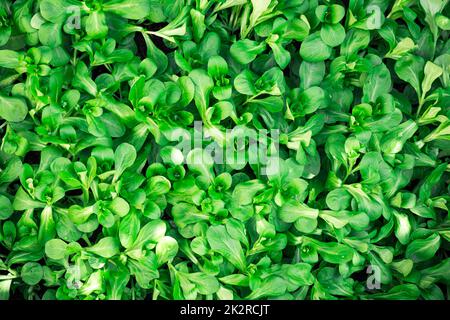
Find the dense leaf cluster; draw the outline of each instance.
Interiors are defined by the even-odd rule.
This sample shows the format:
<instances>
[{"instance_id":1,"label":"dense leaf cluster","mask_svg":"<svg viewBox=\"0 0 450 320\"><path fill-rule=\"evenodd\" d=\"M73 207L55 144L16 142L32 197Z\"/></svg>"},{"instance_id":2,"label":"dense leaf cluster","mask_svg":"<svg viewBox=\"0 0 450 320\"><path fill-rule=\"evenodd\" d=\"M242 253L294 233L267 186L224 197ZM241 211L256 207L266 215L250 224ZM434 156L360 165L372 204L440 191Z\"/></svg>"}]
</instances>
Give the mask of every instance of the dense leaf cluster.
<instances>
[{"instance_id":1,"label":"dense leaf cluster","mask_svg":"<svg viewBox=\"0 0 450 320\"><path fill-rule=\"evenodd\" d=\"M0 298L54 299L446 299L450 293L449 222L450 136L450 53L448 0L353 0L347 1L287 0L1 0L0 13ZM252 161L250 132L271 132L266 139L267 160ZM182 128L188 137L196 135L195 121L202 122L204 136L188 154L180 149L176 133ZM220 164L209 151L222 147L244 155L244 164L231 157Z\"/></svg>"}]
</instances>

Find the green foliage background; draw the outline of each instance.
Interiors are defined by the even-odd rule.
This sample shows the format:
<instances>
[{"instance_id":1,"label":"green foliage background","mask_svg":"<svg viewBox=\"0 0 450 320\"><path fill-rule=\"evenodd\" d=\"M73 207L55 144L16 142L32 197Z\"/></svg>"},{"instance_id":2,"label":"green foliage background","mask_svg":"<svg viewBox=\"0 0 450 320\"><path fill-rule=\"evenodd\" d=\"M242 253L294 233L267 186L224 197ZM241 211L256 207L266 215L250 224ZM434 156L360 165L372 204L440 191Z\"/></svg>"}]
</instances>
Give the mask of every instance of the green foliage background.
<instances>
[{"instance_id":1,"label":"green foliage background","mask_svg":"<svg viewBox=\"0 0 450 320\"><path fill-rule=\"evenodd\" d=\"M447 299L450 293L449 222L450 135L450 31L448 0L354 0L350 1L264 0L1 0L0 13L0 299ZM269 135L270 172L262 173L263 163L212 163L207 151L199 147L184 155L172 137L176 127L194 132L194 121L201 121L210 141L222 147L247 150L224 135L227 129L240 128L239 139L252 130L279 130L279 142Z\"/></svg>"}]
</instances>

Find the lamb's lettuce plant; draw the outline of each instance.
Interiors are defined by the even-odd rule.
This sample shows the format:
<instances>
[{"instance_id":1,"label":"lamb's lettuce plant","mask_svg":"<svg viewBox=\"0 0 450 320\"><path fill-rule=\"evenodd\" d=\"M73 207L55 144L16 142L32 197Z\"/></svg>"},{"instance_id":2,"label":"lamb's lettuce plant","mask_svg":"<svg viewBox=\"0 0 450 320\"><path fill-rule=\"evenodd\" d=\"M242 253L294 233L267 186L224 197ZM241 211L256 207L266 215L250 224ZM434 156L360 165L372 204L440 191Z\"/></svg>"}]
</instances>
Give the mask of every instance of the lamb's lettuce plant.
<instances>
[{"instance_id":1,"label":"lamb's lettuce plant","mask_svg":"<svg viewBox=\"0 0 450 320\"><path fill-rule=\"evenodd\" d=\"M0 10L0 299L116 300L129 299L448 299L450 294L450 222L449 218L450 184L450 29L448 0L352 0L348 1L302 0L2 0Z\"/></svg>"}]
</instances>

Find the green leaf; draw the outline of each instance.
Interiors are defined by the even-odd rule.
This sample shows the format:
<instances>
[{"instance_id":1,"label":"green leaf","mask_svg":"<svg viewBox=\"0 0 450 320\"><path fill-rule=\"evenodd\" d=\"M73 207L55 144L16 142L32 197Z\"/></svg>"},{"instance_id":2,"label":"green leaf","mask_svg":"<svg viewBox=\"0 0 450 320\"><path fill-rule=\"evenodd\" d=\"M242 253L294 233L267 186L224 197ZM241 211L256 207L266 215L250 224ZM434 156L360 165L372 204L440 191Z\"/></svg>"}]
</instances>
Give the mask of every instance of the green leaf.
<instances>
[{"instance_id":1,"label":"green leaf","mask_svg":"<svg viewBox=\"0 0 450 320\"><path fill-rule=\"evenodd\" d=\"M49 0L42 0L40 3L40 12L43 18L51 22L56 23L62 22L65 17L68 13L68 7L71 5L67 1L63 0L55 0L57 1Z\"/></svg>"},{"instance_id":2,"label":"green leaf","mask_svg":"<svg viewBox=\"0 0 450 320\"><path fill-rule=\"evenodd\" d=\"M23 281L27 284L31 286L33 286L37 284L42 280L44 273L42 266L38 263L34 262L28 262L22 267L21 272L21 277Z\"/></svg>"},{"instance_id":3,"label":"green leaf","mask_svg":"<svg viewBox=\"0 0 450 320\"><path fill-rule=\"evenodd\" d=\"M201 149L194 149L189 152L186 159L189 169L194 172L206 178L212 182L212 176L213 160L209 154L205 150Z\"/></svg>"},{"instance_id":4,"label":"green leaf","mask_svg":"<svg viewBox=\"0 0 450 320\"><path fill-rule=\"evenodd\" d=\"M194 84L195 88L195 93L194 95L195 103L203 120L205 119L206 115L206 109L209 105L209 96L212 89L214 85L212 80L204 70L198 69L194 69L196 70L191 71L189 75L190 78Z\"/></svg>"},{"instance_id":5,"label":"green leaf","mask_svg":"<svg viewBox=\"0 0 450 320\"><path fill-rule=\"evenodd\" d=\"M197 273L191 273L187 275L188 280L193 283L200 294L209 295L216 293L219 289L219 284L218 280L214 277L210 275L204 274L199 272Z\"/></svg>"},{"instance_id":6,"label":"green leaf","mask_svg":"<svg viewBox=\"0 0 450 320\"><path fill-rule=\"evenodd\" d=\"M11 50L0 50L0 67L13 69L18 68L20 64L19 63L20 55L18 52Z\"/></svg>"},{"instance_id":7,"label":"green leaf","mask_svg":"<svg viewBox=\"0 0 450 320\"><path fill-rule=\"evenodd\" d=\"M179 246L177 241L173 238L169 236L164 236L157 244L155 249L156 257L157 255L158 265L161 265L168 262L169 262L174 258L175 258L178 252Z\"/></svg>"},{"instance_id":8,"label":"green leaf","mask_svg":"<svg viewBox=\"0 0 450 320\"><path fill-rule=\"evenodd\" d=\"M58 237L67 242L77 241L82 235L81 231L78 230L75 225L70 219L67 215L61 215L60 214L59 219L56 223L56 230Z\"/></svg>"},{"instance_id":9,"label":"green leaf","mask_svg":"<svg viewBox=\"0 0 450 320\"><path fill-rule=\"evenodd\" d=\"M113 199L109 205L109 209L115 214L121 217L125 217L128 213L130 210L130 206L127 201L120 197L117 197Z\"/></svg>"},{"instance_id":10,"label":"green leaf","mask_svg":"<svg viewBox=\"0 0 450 320\"><path fill-rule=\"evenodd\" d=\"M428 92L431 88L433 82L443 74L443 71L441 67L429 61L427 61L424 68L424 78L422 82L422 96L425 97Z\"/></svg>"},{"instance_id":11,"label":"green leaf","mask_svg":"<svg viewBox=\"0 0 450 320\"><path fill-rule=\"evenodd\" d=\"M243 273L246 269L246 262L243 250L240 244L237 240L231 238L224 226L211 226L207 231L206 236L209 244L212 250L224 256L228 260L237 268Z\"/></svg>"},{"instance_id":12,"label":"green leaf","mask_svg":"<svg viewBox=\"0 0 450 320\"><path fill-rule=\"evenodd\" d=\"M262 283L250 293L245 299L259 299L263 297L273 297L280 296L286 292L286 282L283 278L276 276L270 276L260 282Z\"/></svg>"},{"instance_id":13,"label":"green leaf","mask_svg":"<svg viewBox=\"0 0 450 320\"><path fill-rule=\"evenodd\" d=\"M9 218L12 215L13 211L13 207L10 200L6 196L2 195L0 195L0 220L5 220Z\"/></svg>"},{"instance_id":14,"label":"green leaf","mask_svg":"<svg viewBox=\"0 0 450 320\"><path fill-rule=\"evenodd\" d=\"M323 258L326 261L330 263L337 264L345 263L351 260L354 254L354 250L346 245L333 242L327 242L329 243L322 242L308 238L305 244L309 244L315 248Z\"/></svg>"},{"instance_id":15,"label":"green leaf","mask_svg":"<svg viewBox=\"0 0 450 320\"><path fill-rule=\"evenodd\" d=\"M263 42L259 43L248 39L243 39L245 40L240 40L234 43L230 48L230 53L234 60L243 65L248 64L251 62L260 54L266 49L266 44Z\"/></svg>"},{"instance_id":16,"label":"green leaf","mask_svg":"<svg viewBox=\"0 0 450 320\"><path fill-rule=\"evenodd\" d=\"M10 289L12 282L12 280L1 280L0 283L0 300L8 300L10 296Z\"/></svg>"},{"instance_id":17,"label":"green leaf","mask_svg":"<svg viewBox=\"0 0 450 320\"><path fill-rule=\"evenodd\" d=\"M140 227L140 222L138 216L134 213L130 213L123 218L120 223L119 230L119 234L120 242L123 247L128 248L134 243L138 235Z\"/></svg>"},{"instance_id":18,"label":"green leaf","mask_svg":"<svg viewBox=\"0 0 450 320\"><path fill-rule=\"evenodd\" d=\"M38 240L43 244L52 239L55 237L56 233L55 220L54 222L53 216L52 207L48 206L46 206L43 210L40 216L40 222L38 236Z\"/></svg>"},{"instance_id":19,"label":"green leaf","mask_svg":"<svg viewBox=\"0 0 450 320\"><path fill-rule=\"evenodd\" d=\"M293 223L300 218L304 218L315 219L318 217L319 211L318 209L311 208L304 204L298 203L288 202L281 207L279 212L279 216L282 221L289 223Z\"/></svg>"},{"instance_id":20,"label":"green leaf","mask_svg":"<svg viewBox=\"0 0 450 320\"><path fill-rule=\"evenodd\" d=\"M282 111L284 106L284 102L282 98L277 96L271 96L261 99L256 99L249 102L248 105L250 106L254 105L261 109L264 109L269 112L273 113L280 112Z\"/></svg>"},{"instance_id":21,"label":"green leaf","mask_svg":"<svg viewBox=\"0 0 450 320\"><path fill-rule=\"evenodd\" d=\"M353 28L347 32L346 37L344 41L341 46L341 54L349 58L352 54L356 54L362 49L367 48L370 42L370 32L367 30Z\"/></svg>"},{"instance_id":22,"label":"green leaf","mask_svg":"<svg viewBox=\"0 0 450 320\"><path fill-rule=\"evenodd\" d=\"M428 288L433 284L440 281L448 285L449 281L449 277L450 269L449 270L450 262L450 258L446 258L440 262L435 265L424 269L420 271L420 286L423 288Z\"/></svg>"},{"instance_id":23,"label":"green leaf","mask_svg":"<svg viewBox=\"0 0 450 320\"><path fill-rule=\"evenodd\" d=\"M405 256L409 259L413 260L415 263L420 262L428 260L434 257L440 245L440 239L439 235L435 233L424 239L417 239L409 243L406 249Z\"/></svg>"},{"instance_id":24,"label":"green leaf","mask_svg":"<svg viewBox=\"0 0 450 320\"><path fill-rule=\"evenodd\" d=\"M256 77L250 70L246 69L245 70L236 76L234 80L234 86L237 91L242 94L249 95L255 95L257 94L257 90L255 87Z\"/></svg>"},{"instance_id":25,"label":"green leaf","mask_svg":"<svg viewBox=\"0 0 450 320\"><path fill-rule=\"evenodd\" d=\"M93 253L100 256L104 258L111 258L116 255L120 253L120 247L119 242L116 238L110 237L106 237L101 239L96 243L96 244L86 249L87 252Z\"/></svg>"},{"instance_id":26,"label":"green leaf","mask_svg":"<svg viewBox=\"0 0 450 320\"><path fill-rule=\"evenodd\" d=\"M309 62L303 61L300 66L299 74L300 78L300 88L303 90L307 89L313 86L319 86L322 81L325 75L325 64L322 62Z\"/></svg>"},{"instance_id":27,"label":"green leaf","mask_svg":"<svg viewBox=\"0 0 450 320\"><path fill-rule=\"evenodd\" d=\"M132 166L137 157L135 148L131 145L127 143L121 143L116 149L114 153L115 168L115 172L114 176L116 179L121 176L124 171L131 166Z\"/></svg>"},{"instance_id":28,"label":"green leaf","mask_svg":"<svg viewBox=\"0 0 450 320\"><path fill-rule=\"evenodd\" d=\"M286 50L283 46L276 42L270 42L268 43L272 50L273 55L276 62L281 69L285 69L287 67L291 60L291 56L288 50Z\"/></svg>"},{"instance_id":29,"label":"green leaf","mask_svg":"<svg viewBox=\"0 0 450 320\"><path fill-rule=\"evenodd\" d=\"M302 17L301 19L294 19L286 21L286 29L284 29L282 34L283 38L288 39L293 39L297 41L302 41L308 36L310 29L307 19Z\"/></svg>"},{"instance_id":30,"label":"green leaf","mask_svg":"<svg viewBox=\"0 0 450 320\"><path fill-rule=\"evenodd\" d=\"M193 25L193 31L194 38L198 43L203 36L206 30L205 20L205 16L200 12L198 10L192 9L191 8L190 13Z\"/></svg>"},{"instance_id":31,"label":"green leaf","mask_svg":"<svg viewBox=\"0 0 450 320\"><path fill-rule=\"evenodd\" d=\"M150 14L151 10L151 6L149 2L145 0L109 0L102 4L104 12L111 12L120 16L127 19L131 19L138 20L143 18Z\"/></svg>"},{"instance_id":32,"label":"green leaf","mask_svg":"<svg viewBox=\"0 0 450 320\"><path fill-rule=\"evenodd\" d=\"M16 97L7 97L0 95L0 105L2 106L0 109L0 117L10 122L20 122L24 120L28 113L28 108L26 103L24 99Z\"/></svg>"},{"instance_id":33,"label":"green leaf","mask_svg":"<svg viewBox=\"0 0 450 320\"><path fill-rule=\"evenodd\" d=\"M108 32L108 28L106 24L106 18L104 13L100 11L95 11L91 13L87 16L86 23L86 31L88 36L92 39L98 39L106 37L106 36Z\"/></svg>"},{"instance_id":34,"label":"green leaf","mask_svg":"<svg viewBox=\"0 0 450 320\"><path fill-rule=\"evenodd\" d=\"M318 62L323 61L327 59L331 56L332 50L321 38L319 33L315 33L308 36L302 43L300 49L300 55L305 61L310 62Z\"/></svg>"},{"instance_id":35,"label":"green leaf","mask_svg":"<svg viewBox=\"0 0 450 320\"><path fill-rule=\"evenodd\" d=\"M400 79L404 81L409 83L415 90L419 98L421 94L421 82L425 61L419 56L407 55L398 60L395 65L395 70Z\"/></svg>"},{"instance_id":36,"label":"green leaf","mask_svg":"<svg viewBox=\"0 0 450 320\"><path fill-rule=\"evenodd\" d=\"M127 285L130 279L129 270L120 264L117 268L110 268L103 274L107 282L107 299L114 300L120 300Z\"/></svg>"},{"instance_id":37,"label":"green leaf","mask_svg":"<svg viewBox=\"0 0 450 320\"><path fill-rule=\"evenodd\" d=\"M81 89L89 93L90 95L95 96L97 95L97 86L90 76L89 71L87 67L83 62L79 62L76 67L75 75L73 79L73 85L77 88Z\"/></svg>"},{"instance_id":38,"label":"green leaf","mask_svg":"<svg viewBox=\"0 0 450 320\"><path fill-rule=\"evenodd\" d=\"M389 133L384 136L381 142L382 151L388 154L392 154L400 152L407 140L411 138L418 129L418 126L416 122L412 120L408 120L397 127Z\"/></svg>"},{"instance_id":39,"label":"green leaf","mask_svg":"<svg viewBox=\"0 0 450 320\"><path fill-rule=\"evenodd\" d=\"M375 102L381 95L389 93L391 89L392 84L391 77L389 70L384 64L381 64L376 66L370 70L366 79L363 86L363 102Z\"/></svg>"},{"instance_id":40,"label":"green leaf","mask_svg":"<svg viewBox=\"0 0 450 320\"><path fill-rule=\"evenodd\" d=\"M400 243L405 245L408 244L410 236L411 230L411 225L407 215L402 213L397 212L393 212L396 219L396 223L395 234Z\"/></svg>"},{"instance_id":41,"label":"green leaf","mask_svg":"<svg viewBox=\"0 0 450 320\"><path fill-rule=\"evenodd\" d=\"M415 48L416 45L412 39L408 37L406 37L399 41L396 45L386 56L388 58L397 59L395 60L399 59Z\"/></svg>"},{"instance_id":42,"label":"green leaf","mask_svg":"<svg viewBox=\"0 0 450 320\"><path fill-rule=\"evenodd\" d=\"M252 6L252 12L249 19L249 23L250 27L251 27L255 26L258 20L269 7L272 1L268 0L251 0Z\"/></svg>"},{"instance_id":43,"label":"green leaf","mask_svg":"<svg viewBox=\"0 0 450 320\"><path fill-rule=\"evenodd\" d=\"M326 197L326 203L329 208L336 211L343 210L347 209L349 206L352 198L350 194L344 189L342 188L337 188L328 193Z\"/></svg>"},{"instance_id":44,"label":"green leaf","mask_svg":"<svg viewBox=\"0 0 450 320\"><path fill-rule=\"evenodd\" d=\"M14 199L13 204L13 209L16 210L20 210L18 211L36 208L41 208L45 207L45 204L38 201L33 200L28 194L22 187L20 187L17 192Z\"/></svg>"},{"instance_id":45,"label":"green leaf","mask_svg":"<svg viewBox=\"0 0 450 320\"><path fill-rule=\"evenodd\" d=\"M53 239L48 241L47 241L45 245L45 254L50 258L55 260L59 260L64 258L66 254L67 246L67 244L63 241L59 239Z\"/></svg>"},{"instance_id":46,"label":"green leaf","mask_svg":"<svg viewBox=\"0 0 450 320\"><path fill-rule=\"evenodd\" d=\"M329 267L325 267L319 271L318 276L317 274L317 279L324 288L326 288L327 292L333 295L335 295L347 297L351 297L354 293L354 288L353 290L354 283L353 279L349 278L345 278L341 276L337 270Z\"/></svg>"},{"instance_id":47,"label":"green leaf","mask_svg":"<svg viewBox=\"0 0 450 320\"><path fill-rule=\"evenodd\" d=\"M328 6L322 5L317 6L315 10L316 17L322 22L327 22L332 24L336 24L340 22L343 18L345 14L345 8L340 5L336 4L333 4Z\"/></svg>"},{"instance_id":48,"label":"green leaf","mask_svg":"<svg viewBox=\"0 0 450 320\"><path fill-rule=\"evenodd\" d=\"M378 293L369 295L363 298L365 299L370 299L393 300L416 300L420 295L420 291L415 284L403 284L402 285L398 285L394 287L385 293Z\"/></svg>"},{"instance_id":49,"label":"green leaf","mask_svg":"<svg viewBox=\"0 0 450 320\"><path fill-rule=\"evenodd\" d=\"M425 201L431 197L431 193L434 187L441 179L446 169L446 163L441 163L443 164L438 165L425 179L420 187L419 192L419 200L421 201Z\"/></svg>"},{"instance_id":50,"label":"green leaf","mask_svg":"<svg viewBox=\"0 0 450 320\"><path fill-rule=\"evenodd\" d=\"M182 202L175 204L172 209L172 214L175 223L179 228L183 228L191 224L207 220L209 220L209 215L201 212L194 205Z\"/></svg>"},{"instance_id":51,"label":"green leaf","mask_svg":"<svg viewBox=\"0 0 450 320\"><path fill-rule=\"evenodd\" d=\"M326 105L326 95L325 91L321 88L317 86L311 86L297 96L297 94L295 94L291 108L292 116L297 117L301 117L307 114L313 113L318 109Z\"/></svg>"},{"instance_id":52,"label":"green leaf","mask_svg":"<svg viewBox=\"0 0 450 320\"><path fill-rule=\"evenodd\" d=\"M331 47L335 47L339 45L344 41L346 33L344 27L340 24L324 24L321 29L320 32L320 36L323 42L327 45Z\"/></svg>"},{"instance_id":53,"label":"green leaf","mask_svg":"<svg viewBox=\"0 0 450 320\"><path fill-rule=\"evenodd\" d=\"M163 238L166 232L166 224L161 220L153 220L144 225L140 230L136 239L133 243L131 247L126 251L131 252L134 250L141 250L145 246L150 243L156 244L159 240Z\"/></svg>"},{"instance_id":54,"label":"green leaf","mask_svg":"<svg viewBox=\"0 0 450 320\"><path fill-rule=\"evenodd\" d=\"M158 267L156 259L156 255L151 251L147 256L143 257L139 260L129 259L128 263L128 267L130 271L130 274L135 276L137 284L142 288L150 288L150 282L154 279L159 277Z\"/></svg>"},{"instance_id":55,"label":"green leaf","mask_svg":"<svg viewBox=\"0 0 450 320\"><path fill-rule=\"evenodd\" d=\"M208 61L208 73L211 77L215 78L219 78L222 76L226 75L228 72L228 66L226 61L220 56L212 56Z\"/></svg>"}]
</instances>

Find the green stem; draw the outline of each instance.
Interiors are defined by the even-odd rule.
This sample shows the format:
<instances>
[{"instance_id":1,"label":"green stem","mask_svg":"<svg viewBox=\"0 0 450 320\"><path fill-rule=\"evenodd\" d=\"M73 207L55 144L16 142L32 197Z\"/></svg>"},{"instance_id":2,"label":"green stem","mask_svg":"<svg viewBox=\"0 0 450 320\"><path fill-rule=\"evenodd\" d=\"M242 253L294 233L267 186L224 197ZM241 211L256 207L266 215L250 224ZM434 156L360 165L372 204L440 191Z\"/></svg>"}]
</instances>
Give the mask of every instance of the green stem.
<instances>
[{"instance_id":1,"label":"green stem","mask_svg":"<svg viewBox=\"0 0 450 320\"><path fill-rule=\"evenodd\" d=\"M92 246L92 244L86 234L85 233L82 237L82 239L89 245L87 246Z\"/></svg>"},{"instance_id":2,"label":"green stem","mask_svg":"<svg viewBox=\"0 0 450 320\"><path fill-rule=\"evenodd\" d=\"M262 91L253 96L247 99L244 103L244 105L252 101L261 95L265 93L266 92Z\"/></svg>"},{"instance_id":3,"label":"green stem","mask_svg":"<svg viewBox=\"0 0 450 320\"><path fill-rule=\"evenodd\" d=\"M83 186L82 191L82 200L84 205L86 206L88 204L89 198L89 193L88 188L84 188Z\"/></svg>"},{"instance_id":4,"label":"green stem","mask_svg":"<svg viewBox=\"0 0 450 320\"><path fill-rule=\"evenodd\" d=\"M423 96L419 98L419 103L416 116L418 118L420 118L420 114L422 107L423 106L425 101L423 100L425 100Z\"/></svg>"}]
</instances>

